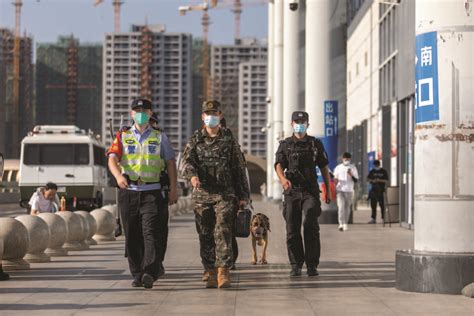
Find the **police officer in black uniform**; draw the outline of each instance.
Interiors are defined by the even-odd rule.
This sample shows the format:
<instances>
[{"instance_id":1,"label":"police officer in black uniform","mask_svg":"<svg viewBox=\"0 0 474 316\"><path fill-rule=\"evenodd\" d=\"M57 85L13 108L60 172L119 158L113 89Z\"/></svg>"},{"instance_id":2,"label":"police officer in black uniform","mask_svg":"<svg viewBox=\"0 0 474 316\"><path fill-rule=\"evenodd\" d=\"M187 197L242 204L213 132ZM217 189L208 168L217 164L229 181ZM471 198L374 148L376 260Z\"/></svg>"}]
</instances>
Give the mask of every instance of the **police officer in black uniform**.
<instances>
[{"instance_id":1,"label":"police officer in black uniform","mask_svg":"<svg viewBox=\"0 0 474 316\"><path fill-rule=\"evenodd\" d=\"M287 247L291 270L290 276L300 276L303 263L306 263L308 276L318 276L317 268L320 256L320 231L318 219L321 213L321 204L319 196L319 188L317 180L316 166L321 170L326 188L329 188L329 179L328 158L323 145L317 138L307 135L306 131L308 127L308 113L301 111L295 111L292 115L292 124L294 132L292 136L281 141L276 154L275 169L284 190L283 195L283 215L286 221L287 239ZM304 229L304 247L301 233L301 228L302 222ZM326 203L330 203L330 189L328 196Z\"/></svg>"},{"instance_id":2,"label":"police officer in black uniform","mask_svg":"<svg viewBox=\"0 0 474 316\"><path fill-rule=\"evenodd\" d=\"M371 224L376 224L376 216L377 204L379 204L381 209L381 214L382 222L384 222L384 209L385 211L384 195L386 183L388 182L388 172L380 166L380 161L375 159L374 163L374 167L369 173L367 177L368 180L371 184L371 189L369 192L369 198L372 210L371 219L368 223Z\"/></svg>"}]
</instances>

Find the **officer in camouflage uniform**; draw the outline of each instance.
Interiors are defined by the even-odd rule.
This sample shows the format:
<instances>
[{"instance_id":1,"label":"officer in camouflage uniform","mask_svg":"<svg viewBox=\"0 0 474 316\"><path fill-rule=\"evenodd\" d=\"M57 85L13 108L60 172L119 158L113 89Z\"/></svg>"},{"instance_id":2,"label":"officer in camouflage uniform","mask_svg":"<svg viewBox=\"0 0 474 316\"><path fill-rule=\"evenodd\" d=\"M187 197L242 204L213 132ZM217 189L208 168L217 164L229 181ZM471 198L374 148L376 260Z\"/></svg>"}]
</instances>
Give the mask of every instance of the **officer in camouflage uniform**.
<instances>
[{"instance_id":1,"label":"officer in camouflage uniform","mask_svg":"<svg viewBox=\"0 0 474 316\"><path fill-rule=\"evenodd\" d=\"M183 155L183 177L190 181L193 187L192 199L195 205L195 211L196 226L200 242L200 252L203 264L208 274L206 288L223 288L230 287L229 269L233 264L232 240L235 216L235 206L237 202L242 208L248 201L250 196L248 183L245 173L245 163L242 157L239 145L228 129L221 128L219 124L222 117L219 101L204 101L202 111L202 119L205 126L200 130L195 131L185 149Z\"/></svg>"}]
</instances>

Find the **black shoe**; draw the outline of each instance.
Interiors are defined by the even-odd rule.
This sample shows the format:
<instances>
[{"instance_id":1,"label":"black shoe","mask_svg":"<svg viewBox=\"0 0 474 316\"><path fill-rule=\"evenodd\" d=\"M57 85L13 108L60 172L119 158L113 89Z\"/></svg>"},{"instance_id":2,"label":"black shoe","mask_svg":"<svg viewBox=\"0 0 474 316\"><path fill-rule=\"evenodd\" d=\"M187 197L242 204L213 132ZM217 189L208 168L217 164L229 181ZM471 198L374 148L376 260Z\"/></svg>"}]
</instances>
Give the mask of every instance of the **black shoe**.
<instances>
[{"instance_id":1,"label":"black shoe","mask_svg":"<svg viewBox=\"0 0 474 316\"><path fill-rule=\"evenodd\" d=\"M292 267L290 274L291 277L301 276L301 268L297 267Z\"/></svg>"},{"instance_id":2,"label":"black shoe","mask_svg":"<svg viewBox=\"0 0 474 316\"><path fill-rule=\"evenodd\" d=\"M149 289L153 288L154 278L150 274L144 273L141 280L143 284L143 286L144 288Z\"/></svg>"},{"instance_id":3,"label":"black shoe","mask_svg":"<svg viewBox=\"0 0 474 316\"><path fill-rule=\"evenodd\" d=\"M307 275L310 276L318 276L319 274L316 267L312 266L308 267L307 268Z\"/></svg>"},{"instance_id":4,"label":"black shoe","mask_svg":"<svg viewBox=\"0 0 474 316\"><path fill-rule=\"evenodd\" d=\"M122 235L122 231L120 219L117 219L116 222L116 227L114 231L114 236L117 237L121 236Z\"/></svg>"},{"instance_id":5,"label":"black shoe","mask_svg":"<svg viewBox=\"0 0 474 316\"><path fill-rule=\"evenodd\" d=\"M132 282L132 287L143 287L143 283L140 276L136 276Z\"/></svg>"},{"instance_id":6,"label":"black shoe","mask_svg":"<svg viewBox=\"0 0 474 316\"><path fill-rule=\"evenodd\" d=\"M0 281L5 281L10 279L10 278L9 274L6 273L2 271L0 273Z\"/></svg>"}]
</instances>

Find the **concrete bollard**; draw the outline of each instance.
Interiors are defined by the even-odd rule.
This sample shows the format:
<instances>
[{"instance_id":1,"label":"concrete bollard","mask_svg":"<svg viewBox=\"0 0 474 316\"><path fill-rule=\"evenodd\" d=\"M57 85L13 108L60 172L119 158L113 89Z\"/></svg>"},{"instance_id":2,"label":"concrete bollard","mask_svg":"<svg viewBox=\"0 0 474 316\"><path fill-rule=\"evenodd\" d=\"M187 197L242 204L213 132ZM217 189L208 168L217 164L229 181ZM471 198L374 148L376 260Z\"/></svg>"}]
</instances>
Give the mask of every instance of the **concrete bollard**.
<instances>
[{"instance_id":1,"label":"concrete bollard","mask_svg":"<svg viewBox=\"0 0 474 316\"><path fill-rule=\"evenodd\" d=\"M30 264L26 261L23 258L27 252L29 245L29 238L27 229L22 223L12 218L0 218L0 238L4 241L3 245L4 247L2 265L5 270L22 270L30 268Z\"/></svg>"},{"instance_id":2,"label":"concrete bollard","mask_svg":"<svg viewBox=\"0 0 474 316\"><path fill-rule=\"evenodd\" d=\"M49 230L50 238L45 253L52 257L61 256L67 256L68 254L67 250L62 247L66 241L68 233L67 225L65 220L61 217L52 213L42 213L37 216L44 220L48 226Z\"/></svg>"},{"instance_id":3,"label":"concrete bollard","mask_svg":"<svg viewBox=\"0 0 474 316\"><path fill-rule=\"evenodd\" d=\"M79 217L82 223L82 235L79 241L78 241L81 246L81 250L85 250L90 249L89 245L86 241L88 237L90 230L90 228L88 220L82 216L77 212L77 211L73 213Z\"/></svg>"},{"instance_id":4,"label":"concrete bollard","mask_svg":"<svg viewBox=\"0 0 474 316\"><path fill-rule=\"evenodd\" d=\"M111 204L101 207L103 209L111 213L114 217L115 218L117 218L117 213L118 209L116 204L112 205L113 204Z\"/></svg>"},{"instance_id":5,"label":"concrete bollard","mask_svg":"<svg viewBox=\"0 0 474 316\"><path fill-rule=\"evenodd\" d=\"M29 246L26 254L23 259L30 263L34 263L47 262L51 261L49 255L44 252L48 246L50 238L50 233L48 225L43 219L37 216L27 215L22 215L15 218L24 225L28 232L29 238Z\"/></svg>"},{"instance_id":6,"label":"concrete bollard","mask_svg":"<svg viewBox=\"0 0 474 316\"><path fill-rule=\"evenodd\" d=\"M75 213L82 217L83 218L88 222L89 231L86 240L85 239L86 244L91 245L97 245L97 242L92 238L96 233L97 229L97 225L96 221L92 215L85 211L76 211Z\"/></svg>"},{"instance_id":7,"label":"concrete bollard","mask_svg":"<svg viewBox=\"0 0 474 316\"><path fill-rule=\"evenodd\" d=\"M61 211L56 214L64 219L66 223L68 228L68 232L67 236L66 241L63 246L63 248L69 251L71 250L75 251L76 250L83 250L83 246L79 241L83 240L83 228L82 221L80 216L70 211Z\"/></svg>"},{"instance_id":8,"label":"concrete bollard","mask_svg":"<svg viewBox=\"0 0 474 316\"><path fill-rule=\"evenodd\" d=\"M96 209L89 213L93 216L97 223L97 232L92 238L98 242L111 241L115 241L114 233L115 225L115 218L110 212L103 209Z\"/></svg>"}]
</instances>

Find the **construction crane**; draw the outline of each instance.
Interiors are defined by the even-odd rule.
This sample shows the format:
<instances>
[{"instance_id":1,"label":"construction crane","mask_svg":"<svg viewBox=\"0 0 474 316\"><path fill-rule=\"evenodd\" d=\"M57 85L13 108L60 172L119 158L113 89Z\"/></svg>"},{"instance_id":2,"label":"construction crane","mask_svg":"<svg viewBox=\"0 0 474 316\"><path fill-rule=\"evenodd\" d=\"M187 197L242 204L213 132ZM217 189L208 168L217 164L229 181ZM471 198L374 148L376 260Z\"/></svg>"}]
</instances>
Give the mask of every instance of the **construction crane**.
<instances>
[{"instance_id":1,"label":"construction crane","mask_svg":"<svg viewBox=\"0 0 474 316\"><path fill-rule=\"evenodd\" d=\"M113 0L114 14L114 33L118 33L120 32L121 18L121 5L124 3L120 0ZM101 4L105 0L95 0L94 6L97 6Z\"/></svg>"},{"instance_id":2,"label":"construction crane","mask_svg":"<svg viewBox=\"0 0 474 316\"><path fill-rule=\"evenodd\" d=\"M209 95L210 84L209 75L209 54L208 35L210 22L210 18L208 12L209 8L214 8L217 4L218 0L203 0L203 3L198 5L182 6L179 7L179 12L182 17L189 11L202 11L203 13L202 19L203 33L203 47L202 54L203 52L202 65L203 92L202 94L203 100L207 100Z\"/></svg>"},{"instance_id":3,"label":"construction crane","mask_svg":"<svg viewBox=\"0 0 474 316\"><path fill-rule=\"evenodd\" d=\"M13 95L12 118L12 152L16 154L19 153L20 144L19 133L19 119L20 97L20 66L21 62L20 58L21 52L20 53L21 47L21 8L23 4L21 0L16 0L12 3L15 7L15 27L13 55Z\"/></svg>"},{"instance_id":4,"label":"construction crane","mask_svg":"<svg viewBox=\"0 0 474 316\"><path fill-rule=\"evenodd\" d=\"M234 14L234 40L237 42L241 37L241 15L243 11L243 7L257 6L267 4L270 0L252 0L244 2L240 0L225 0L220 2L216 9L222 9L228 7L232 7L231 12L235 13Z\"/></svg>"}]
</instances>

